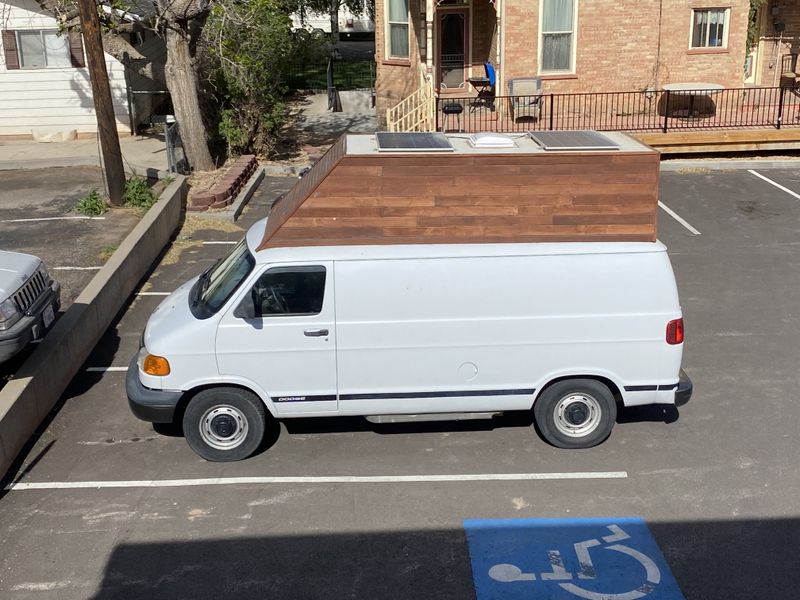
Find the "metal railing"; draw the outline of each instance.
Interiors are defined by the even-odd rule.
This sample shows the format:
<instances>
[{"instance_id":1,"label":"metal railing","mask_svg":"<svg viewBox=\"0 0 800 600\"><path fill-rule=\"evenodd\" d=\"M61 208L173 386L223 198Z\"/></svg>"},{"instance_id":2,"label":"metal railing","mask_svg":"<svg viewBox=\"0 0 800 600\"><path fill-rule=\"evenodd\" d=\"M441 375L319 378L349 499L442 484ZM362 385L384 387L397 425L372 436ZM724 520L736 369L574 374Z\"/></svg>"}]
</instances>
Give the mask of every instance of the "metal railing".
<instances>
[{"instance_id":1,"label":"metal railing","mask_svg":"<svg viewBox=\"0 0 800 600\"><path fill-rule=\"evenodd\" d=\"M800 93L797 89L776 87L762 88L749 87L720 89L671 91L665 90L564 94L544 94L540 96L497 96L488 103L485 98L448 96L436 98L435 129L440 131L445 121L445 112L449 113L446 121L448 130L513 132L517 131L589 129L611 131L659 131L663 132L714 129L774 128L800 126Z\"/></svg>"}]
</instances>

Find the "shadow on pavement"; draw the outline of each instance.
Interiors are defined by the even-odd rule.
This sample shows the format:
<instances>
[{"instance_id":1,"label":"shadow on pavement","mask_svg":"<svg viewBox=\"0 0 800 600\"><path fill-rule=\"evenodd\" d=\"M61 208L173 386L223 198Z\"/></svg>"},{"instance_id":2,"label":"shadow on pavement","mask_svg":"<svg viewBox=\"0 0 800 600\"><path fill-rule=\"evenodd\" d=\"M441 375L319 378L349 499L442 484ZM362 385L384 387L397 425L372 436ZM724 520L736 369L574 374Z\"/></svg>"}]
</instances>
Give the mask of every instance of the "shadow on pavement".
<instances>
[{"instance_id":1,"label":"shadow on pavement","mask_svg":"<svg viewBox=\"0 0 800 600\"><path fill-rule=\"evenodd\" d=\"M256 598L305 599L315 598L400 599L475 599L468 546L463 529L451 529L275 536L154 543L120 543L111 553L99 591L91 597L98 600L124 598L171 599L175 598L210 599ZM686 600L783 599L796 598L800 579L793 548L800 532L798 519L652 523L648 524ZM513 586L530 586L526 597L536 598L534 585L546 582L515 582ZM659 597L656 587L637 597ZM508 594L509 599L524 596Z\"/></svg>"}]
</instances>

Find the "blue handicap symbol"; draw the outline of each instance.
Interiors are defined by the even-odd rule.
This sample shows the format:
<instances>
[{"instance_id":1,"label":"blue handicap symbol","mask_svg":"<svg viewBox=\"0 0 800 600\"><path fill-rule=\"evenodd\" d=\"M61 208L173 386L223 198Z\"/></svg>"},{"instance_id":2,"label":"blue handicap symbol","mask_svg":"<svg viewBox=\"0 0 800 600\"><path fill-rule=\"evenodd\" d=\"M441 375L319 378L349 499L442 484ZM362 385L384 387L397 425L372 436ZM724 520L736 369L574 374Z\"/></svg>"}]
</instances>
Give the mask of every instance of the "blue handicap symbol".
<instances>
[{"instance_id":1,"label":"blue handicap symbol","mask_svg":"<svg viewBox=\"0 0 800 600\"><path fill-rule=\"evenodd\" d=\"M465 520L464 525L468 542L477 600L574 600L579 597L588 600L685 600L644 520L637 517L614 518L538 519L509 519Z\"/></svg>"}]
</instances>

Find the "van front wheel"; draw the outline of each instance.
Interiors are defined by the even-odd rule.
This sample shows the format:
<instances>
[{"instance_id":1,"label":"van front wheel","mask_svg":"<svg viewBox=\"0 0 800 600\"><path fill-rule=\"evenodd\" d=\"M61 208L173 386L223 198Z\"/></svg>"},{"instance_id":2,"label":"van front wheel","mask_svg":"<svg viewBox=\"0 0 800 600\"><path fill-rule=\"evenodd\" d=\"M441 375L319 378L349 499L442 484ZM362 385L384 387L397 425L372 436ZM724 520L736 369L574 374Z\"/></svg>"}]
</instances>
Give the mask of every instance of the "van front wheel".
<instances>
[{"instance_id":1,"label":"van front wheel","mask_svg":"<svg viewBox=\"0 0 800 600\"><path fill-rule=\"evenodd\" d=\"M604 383L589 379L573 379L558 382L547 388L534 405L534 416L539 429L546 441L559 448L589 448L601 443L609 436L616 419L616 403L612 393Z\"/></svg>"},{"instance_id":2,"label":"van front wheel","mask_svg":"<svg viewBox=\"0 0 800 600\"><path fill-rule=\"evenodd\" d=\"M264 438L266 415L263 404L259 398L250 392L239 388L211 388L199 392L188 404L183 419L183 427L186 440L193 451L206 460L217 462L227 462L245 459L258 449Z\"/></svg>"}]
</instances>

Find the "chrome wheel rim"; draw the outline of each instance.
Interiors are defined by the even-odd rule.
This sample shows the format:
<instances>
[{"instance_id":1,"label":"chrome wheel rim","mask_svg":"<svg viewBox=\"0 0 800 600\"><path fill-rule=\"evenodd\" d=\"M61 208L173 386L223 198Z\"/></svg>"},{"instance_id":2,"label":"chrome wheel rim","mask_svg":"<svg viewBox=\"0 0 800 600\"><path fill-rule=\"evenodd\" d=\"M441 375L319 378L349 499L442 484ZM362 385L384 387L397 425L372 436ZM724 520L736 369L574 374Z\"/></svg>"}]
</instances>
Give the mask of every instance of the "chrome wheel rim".
<instances>
[{"instance_id":1,"label":"chrome wheel rim","mask_svg":"<svg viewBox=\"0 0 800 600\"><path fill-rule=\"evenodd\" d=\"M563 397L556 405L554 412L556 430L563 435L574 438L583 437L591 433L597 429L601 421L602 409L597 399L586 393L574 393Z\"/></svg>"},{"instance_id":2,"label":"chrome wheel rim","mask_svg":"<svg viewBox=\"0 0 800 600\"><path fill-rule=\"evenodd\" d=\"M199 430L202 440L210 447L220 450L229 450L237 447L242 444L248 433L248 423L244 414L238 408L228 405L217 405L207 410L200 419Z\"/></svg>"}]
</instances>

